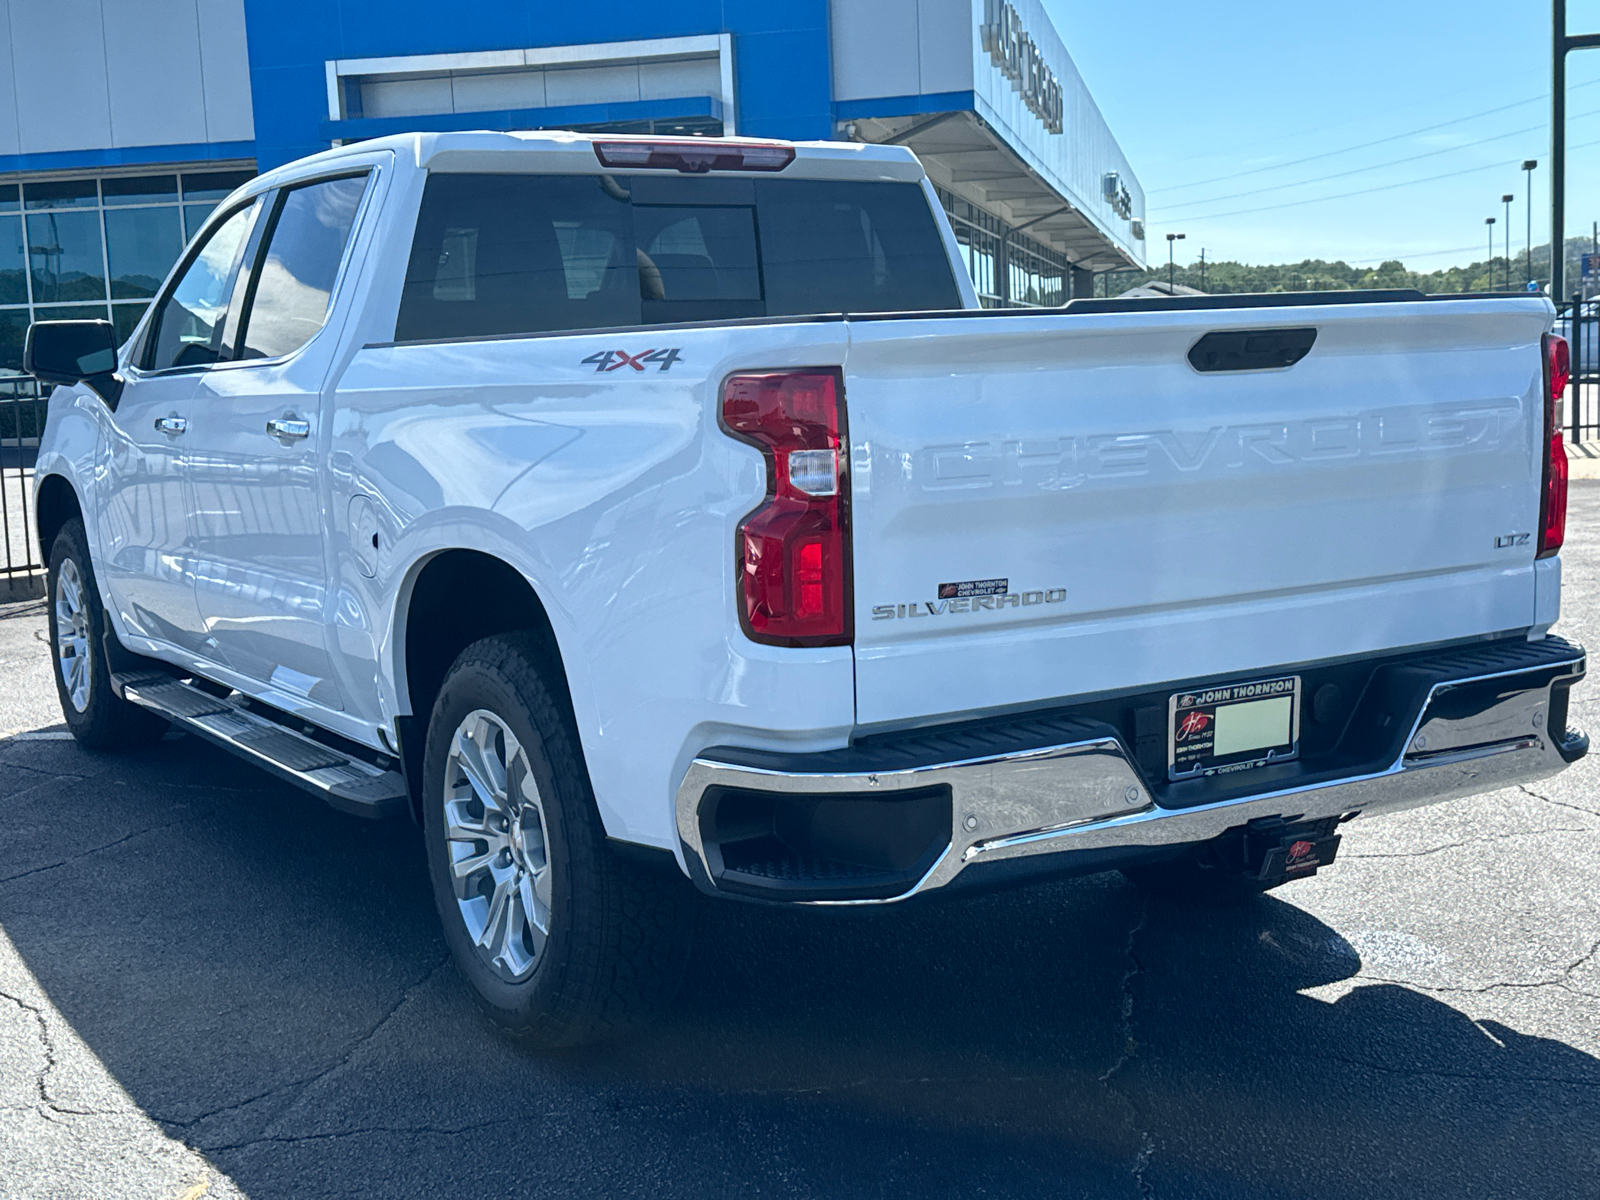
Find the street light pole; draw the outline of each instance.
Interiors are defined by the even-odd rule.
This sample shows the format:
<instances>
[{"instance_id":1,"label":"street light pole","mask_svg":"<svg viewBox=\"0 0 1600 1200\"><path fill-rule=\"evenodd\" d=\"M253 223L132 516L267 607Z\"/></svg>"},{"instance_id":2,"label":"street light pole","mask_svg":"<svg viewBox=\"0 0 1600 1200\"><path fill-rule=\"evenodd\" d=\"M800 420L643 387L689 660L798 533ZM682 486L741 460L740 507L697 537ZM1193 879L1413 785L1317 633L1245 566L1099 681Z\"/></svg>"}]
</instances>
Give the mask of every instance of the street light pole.
<instances>
[{"instance_id":1,"label":"street light pole","mask_svg":"<svg viewBox=\"0 0 1600 1200\"><path fill-rule=\"evenodd\" d=\"M1174 241L1184 239L1186 235L1182 233L1169 233L1165 236L1169 244L1169 295L1175 294L1174 271Z\"/></svg>"},{"instance_id":2,"label":"street light pole","mask_svg":"<svg viewBox=\"0 0 1600 1200\"><path fill-rule=\"evenodd\" d=\"M1600 48L1600 34L1571 35L1567 33L1566 0L1552 0L1553 28L1551 150L1551 300L1561 303L1564 287L1564 228L1566 55L1576 49Z\"/></svg>"},{"instance_id":3,"label":"street light pole","mask_svg":"<svg viewBox=\"0 0 1600 1200\"><path fill-rule=\"evenodd\" d=\"M1525 174L1525 188L1527 223L1527 240L1526 245L1527 263L1525 283L1532 283L1531 258L1531 173L1537 166L1537 160L1526 160L1521 164Z\"/></svg>"},{"instance_id":4,"label":"street light pole","mask_svg":"<svg viewBox=\"0 0 1600 1200\"><path fill-rule=\"evenodd\" d=\"M1513 194L1503 194L1502 199L1505 206L1505 223L1504 230L1506 263L1505 264L1505 289L1510 292L1510 224L1509 207L1514 198Z\"/></svg>"},{"instance_id":5,"label":"street light pole","mask_svg":"<svg viewBox=\"0 0 1600 1200\"><path fill-rule=\"evenodd\" d=\"M1493 291L1493 266L1492 261L1493 253L1494 233L1493 226L1496 222L1496 218L1490 216L1485 223L1488 228L1489 246L1488 279L1486 291Z\"/></svg>"}]
</instances>

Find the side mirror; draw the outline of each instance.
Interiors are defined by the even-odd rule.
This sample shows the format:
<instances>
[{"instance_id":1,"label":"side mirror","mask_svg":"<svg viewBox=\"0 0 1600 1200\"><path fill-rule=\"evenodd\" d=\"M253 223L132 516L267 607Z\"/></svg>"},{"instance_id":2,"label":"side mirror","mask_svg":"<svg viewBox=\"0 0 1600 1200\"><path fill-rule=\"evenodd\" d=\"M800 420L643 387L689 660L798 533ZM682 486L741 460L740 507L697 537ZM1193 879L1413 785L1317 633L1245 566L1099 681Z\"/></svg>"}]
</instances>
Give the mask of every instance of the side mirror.
<instances>
[{"instance_id":1,"label":"side mirror","mask_svg":"<svg viewBox=\"0 0 1600 1200\"><path fill-rule=\"evenodd\" d=\"M106 320L35 321L28 329L24 351L23 370L43 382L68 385L84 382L94 389L111 408L115 408L124 381L116 374L116 344L113 326Z\"/></svg>"}]
</instances>

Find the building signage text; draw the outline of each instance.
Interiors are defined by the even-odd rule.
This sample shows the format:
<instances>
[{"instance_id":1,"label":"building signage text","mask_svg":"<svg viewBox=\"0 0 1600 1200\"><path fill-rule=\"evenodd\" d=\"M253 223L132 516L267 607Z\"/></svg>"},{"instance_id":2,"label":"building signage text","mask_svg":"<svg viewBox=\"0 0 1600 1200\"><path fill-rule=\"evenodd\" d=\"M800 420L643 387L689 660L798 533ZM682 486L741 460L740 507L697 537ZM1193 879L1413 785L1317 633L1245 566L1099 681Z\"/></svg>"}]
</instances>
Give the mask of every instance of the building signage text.
<instances>
[{"instance_id":1,"label":"building signage text","mask_svg":"<svg viewBox=\"0 0 1600 1200\"><path fill-rule=\"evenodd\" d=\"M981 30L983 47L996 67L1008 78L1028 109L1038 117L1050 133L1062 133L1063 97L1060 81L1044 60L1037 46L1023 29L1015 8L1004 0L986 0L985 21Z\"/></svg>"},{"instance_id":2,"label":"building signage text","mask_svg":"<svg viewBox=\"0 0 1600 1200\"><path fill-rule=\"evenodd\" d=\"M1102 178L1102 188L1103 196L1117 214L1124 219L1132 219L1133 199L1131 192L1122 182L1118 172L1112 171L1104 174Z\"/></svg>"}]
</instances>

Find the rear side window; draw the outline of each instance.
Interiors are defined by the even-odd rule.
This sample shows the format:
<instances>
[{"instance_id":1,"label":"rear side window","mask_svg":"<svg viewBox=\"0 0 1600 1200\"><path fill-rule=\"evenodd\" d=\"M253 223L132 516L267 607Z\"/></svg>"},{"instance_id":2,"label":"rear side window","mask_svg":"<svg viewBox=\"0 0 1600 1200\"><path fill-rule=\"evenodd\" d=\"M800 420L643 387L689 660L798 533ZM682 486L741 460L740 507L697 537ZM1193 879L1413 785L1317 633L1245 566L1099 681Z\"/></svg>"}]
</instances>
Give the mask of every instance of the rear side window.
<instances>
[{"instance_id":1,"label":"rear side window","mask_svg":"<svg viewBox=\"0 0 1600 1200\"><path fill-rule=\"evenodd\" d=\"M593 176L439 174L426 183L394 337L402 341L544 332L703 319L951 308L961 307L959 294L937 225L920 186L904 183Z\"/></svg>"},{"instance_id":2,"label":"rear side window","mask_svg":"<svg viewBox=\"0 0 1600 1200\"><path fill-rule=\"evenodd\" d=\"M239 358L279 358L298 349L320 330L326 319L331 295L367 181L364 175L315 182L286 191L279 203L246 308L244 342Z\"/></svg>"},{"instance_id":3,"label":"rear side window","mask_svg":"<svg viewBox=\"0 0 1600 1200\"><path fill-rule=\"evenodd\" d=\"M603 188L599 176L571 177L448 174L429 177L412 248L397 329L397 340L476 336L640 323L640 295L627 192Z\"/></svg>"},{"instance_id":4,"label":"rear side window","mask_svg":"<svg viewBox=\"0 0 1600 1200\"><path fill-rule=\"evenodd\" d=\"M942 238L921 187L908 183L850 183L797 180L759 183L762 254L769 312L778 315L830 312L878 312L961 308L961 301Z\"/></svg>"}]
</instances>

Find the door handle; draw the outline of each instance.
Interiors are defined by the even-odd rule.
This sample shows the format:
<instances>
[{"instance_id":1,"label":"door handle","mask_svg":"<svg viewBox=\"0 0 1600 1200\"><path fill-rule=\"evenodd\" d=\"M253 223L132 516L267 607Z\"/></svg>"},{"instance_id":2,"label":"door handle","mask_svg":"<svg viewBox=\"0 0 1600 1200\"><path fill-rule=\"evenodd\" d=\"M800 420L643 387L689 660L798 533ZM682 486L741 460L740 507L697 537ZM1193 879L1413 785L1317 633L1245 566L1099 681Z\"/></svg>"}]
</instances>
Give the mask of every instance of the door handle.
<instances>
[{"instance_id":1,"label":"door handle","mask_svg":"<svg viewBox=\"0 0 1600 1200\"><path fill-rule=\"evenodd\" d=\"M302 439L308 437L310 430L309 422L291 416L271 419L266 422L266 431L273 436L285 439Z\"/></svg>"},{"instance_id":2,"label":"door handle","mask_svg":"<svg viewBox=\"0 0 1600 1200\"><path fill-rule=\"evenodd\" d=\"M186 418L175 416L159 417L154 420L154 428L158 431L169 436L176 436L185 432L187 428Z\"/></svg>"}]
</instances>

